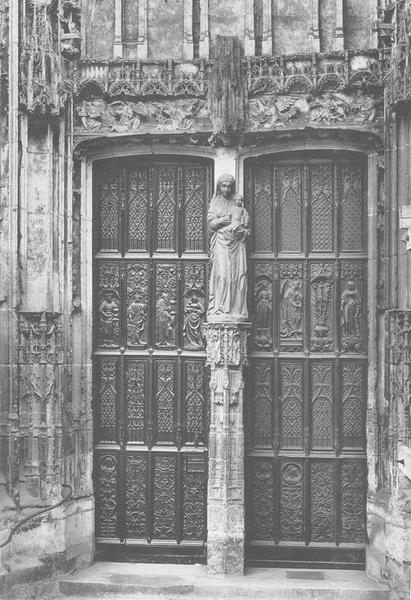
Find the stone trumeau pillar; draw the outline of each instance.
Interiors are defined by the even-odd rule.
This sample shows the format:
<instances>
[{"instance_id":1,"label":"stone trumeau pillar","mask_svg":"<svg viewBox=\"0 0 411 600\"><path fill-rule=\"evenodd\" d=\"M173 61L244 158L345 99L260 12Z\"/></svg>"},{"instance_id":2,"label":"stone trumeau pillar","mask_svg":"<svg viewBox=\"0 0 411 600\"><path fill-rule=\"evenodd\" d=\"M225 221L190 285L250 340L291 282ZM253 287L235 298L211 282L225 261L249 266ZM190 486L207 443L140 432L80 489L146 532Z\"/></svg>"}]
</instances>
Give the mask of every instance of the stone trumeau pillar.
<instances>
[{"instance_id":1,"label":"stone trumeau pillar","mask_svg":"<svg viewBox=\"0 0 411 600\"><path fill-rule=\"evenodd\" d=\"M243 368L246 363L248 323L210 323L205 326L207 342L207 363L211 368L210 393L209 469L208 488L208 511L207 564L210 572L226 574L242 574L244 565L244 460L243 391L244 385Z\"/></svg>"},{"instance_id":2,"label":"stone trumeau pillar","mask_svg":"<svg viewBox=\"0 0 411 600\"><path fill-rule=\"evenodd\" d=\"M231 175L223 174L217 179L216 192L210 202L208 214L208 223L211 235L210 251L211 267L207 323L204 327L207 343L207 364L211 367L210 388L209 474L208 482L207 549L207 561L210 572L224 574L242 574L244 566L244 486L243 369L247 360L247 337L249 326L247 308L247 275L246 240L250 226L248 212L243 208L241 196L235 194L235 180Z\"/></svg>"}]
</instances>

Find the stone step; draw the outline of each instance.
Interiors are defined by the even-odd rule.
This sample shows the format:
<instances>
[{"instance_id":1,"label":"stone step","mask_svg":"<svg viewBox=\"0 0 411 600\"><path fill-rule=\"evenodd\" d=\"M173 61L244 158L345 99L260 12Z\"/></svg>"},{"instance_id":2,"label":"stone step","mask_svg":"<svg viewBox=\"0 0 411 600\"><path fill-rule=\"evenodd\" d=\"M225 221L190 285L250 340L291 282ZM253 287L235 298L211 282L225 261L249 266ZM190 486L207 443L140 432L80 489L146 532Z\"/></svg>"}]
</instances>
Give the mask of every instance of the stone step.
<instances>
[{"instance_id":1,"label":"stone step","mask_svg":"<svg viewBox=\"0 0 411 600\"><path fill-rule=\"evenodd\" d=\"M189 600L235 600L243 598L260 600L389 600L389 589L374 582L361 571L337 570L320 570L249 568L244 576L231 576L209 575L204 565L190 565L126 563L99 562L73 575L61 578L59 582L60 592L66 596L87 598L130 597L137 598L170 600L185 598Z\"/></svg>"}]
</instances>

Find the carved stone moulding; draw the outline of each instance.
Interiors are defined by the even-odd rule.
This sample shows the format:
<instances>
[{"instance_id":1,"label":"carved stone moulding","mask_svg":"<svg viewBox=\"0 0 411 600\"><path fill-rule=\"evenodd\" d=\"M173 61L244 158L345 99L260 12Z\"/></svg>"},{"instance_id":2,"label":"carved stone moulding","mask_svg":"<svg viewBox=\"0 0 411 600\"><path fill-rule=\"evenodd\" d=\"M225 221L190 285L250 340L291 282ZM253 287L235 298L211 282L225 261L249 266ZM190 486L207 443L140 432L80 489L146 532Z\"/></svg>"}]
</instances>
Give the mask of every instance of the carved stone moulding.
<instances>
[{"instance_id":1,"label":"carved stone moulding","mask_svg":"<svg viewBox=\"0 0 411 600\"><path fill-rule=\"evenodd\" d=\"M63 359L62 334L62 316L60 313L38 312L23 312L19 314L19 344L18 348L19 356L19 362L27 364L35 363L46 364L52 364L61 363Z\"/></svg>"},{"instance_id":2,"label":"carved stone moulding","mask_svg":"<svg viewBox=\"0 0 411 600\"><path fill-rule=\"evenodd\" d=\"M246 71L249 96L255 96L267 93L324 93L328 91L340 91L348 89L361 89L375 92L383 87L389 67L390 50L370 51L355 52L335 52L327 54L300 54L281 56L274 56L254 57L246 59Z\"/></svg>"},{"instance_id":3,"label":"carved stone moulding","mask_svg":"<svg viewBox=\"0 0 411 600\"><path fill-rule=\"evenodd\" d=\"M203 97L206 93L207 74L211 64L201 60L189 62L159 61L121 61L105 62L89 60L81 60L79 64L78 76L74 84L74 95L84 98L103 95L113 98L117 98L121 96L136 97Z\"/></svg>"},{"instance_id":4,"label":"carved stone moulding","mask_svg":"<svg viewBox=\"0 0 411 600\"><path fill-rule=\"evenodd\" d=\"M247 340L251 326L249 323L208 323L203 326L203 331L206 337L207 364L213 369L218 368L242 367L247 365Z\"/></svg>"}]
</instances>

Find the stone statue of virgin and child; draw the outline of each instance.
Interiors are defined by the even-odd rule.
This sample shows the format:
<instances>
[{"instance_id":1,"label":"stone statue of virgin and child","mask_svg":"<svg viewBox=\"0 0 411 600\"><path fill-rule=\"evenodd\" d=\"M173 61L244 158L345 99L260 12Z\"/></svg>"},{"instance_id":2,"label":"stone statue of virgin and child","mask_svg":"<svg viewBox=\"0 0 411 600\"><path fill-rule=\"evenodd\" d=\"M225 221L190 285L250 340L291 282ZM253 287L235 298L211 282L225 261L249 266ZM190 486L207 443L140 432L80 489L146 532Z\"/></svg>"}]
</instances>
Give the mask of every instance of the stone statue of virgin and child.
<instances>
[{"instance_id":1,"label":"stone statue of virgin and child","mask_svg":"<svg viewBox=\"0 0 411 600\"><path fill-rule=\"evenodd\" d=\"M235 193L235 181L233 176L226 174L218 178L215 195L211 198L208 214L208 224L211 234L210 250L211 268L207 321L211 323L224 322L243 322L248 320L247 303L247 276L246 239L250 230L250 221L248 211L244 208L242 196Z\"/></svg>"}]
</instances>

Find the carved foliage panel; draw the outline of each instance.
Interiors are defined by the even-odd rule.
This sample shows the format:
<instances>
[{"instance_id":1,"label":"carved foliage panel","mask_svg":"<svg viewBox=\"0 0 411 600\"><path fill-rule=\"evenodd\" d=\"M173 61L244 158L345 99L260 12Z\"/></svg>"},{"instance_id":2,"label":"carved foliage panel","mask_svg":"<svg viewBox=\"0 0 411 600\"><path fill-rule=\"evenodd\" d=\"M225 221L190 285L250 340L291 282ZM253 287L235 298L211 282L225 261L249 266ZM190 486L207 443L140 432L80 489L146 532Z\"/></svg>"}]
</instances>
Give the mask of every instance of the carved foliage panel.
<instances>
[{"instance_id":1,"label":"carved foliage panel","mask_svg":"<svg viewBox=\"0 0 411 600\"><path fill-rule=\"evenodd\" d=\"M183 460L183 539L193 541L204 541L206 534L207 485L207 464L204 454L198 455L189 455L185 454Z\"/></svg>"},{"instance_id":2,"label":"carved foliage panel","mask_svg":"<svg viewBox=\"0 0 411 600\"><path fill-rule=\"evenodd\" d=\"M356 462L344 462L341 467L341 541L349 543L364 543L365 539L365 508L366 500L367 470L365 462Z\"/></svg>"},{"instance_id":3,"label":"carved foliage panel","mask_svg":"<svg viewBox=\"0 0 411 600\"><path fill-rule=\"evenodd\" d=\"M285 252L300 253L303 248L302 230L303 208L303 171L300 165L288 165L279 167L279 199L280 251Z\"/></svg>"},{"instance_id":4,"label":"carved foliage panel","mask_svg":"<svg viewBox=\"0 0 411 600\"><path fill-rule=\"evenodd\" d=\"M366 388L367 383L366 376L366 369L364 363L349 361L342 361L342 405L341 409L342 413L342 447L348 449L352 448L359 449L365 449Z\"/></svg>"},{"instance_id":5,"label":"carved foliage panel","mask_svg":"<svg viewBox=\"0 0 411 600\"><path fill-rule=\"evenodd\" d=\"M175 441L176 394L176 365L175 361L169 360L158 360L155 364L155 380L156 384L155 391L155 413L156 439L158 443L171 443Z\"/></svg>"},{"instance_id":6,"label":"carved foliage panel","mask_svg":"<svg viewBox=\"0 0 411 600\"><path fill-rule=\"evenodd\" d=\"M312 166L310 170L310 186L311 190L310 215L310 225L311 247L311 251L332 252L334 248L334 204L335 200L334 195L334 169L333 165L328 164Z\"/></svg>"},{"instance_id":7,"label":"carved foliage panel","mask_svg":"<svg viewBox=\"0 0 411 600\"><path fill-rule=\"evenodd\" d=\"M257 540L272 540L274 537L274 496L275 476L274 461L268 458L266 459L250 459L247 464L247 475L246 482L247 486L246 503L246 513L247 535L250 539Z\"/></svg>"},{"instance_id":8,"label":"carved foliage panel","mask_svg":"<svg viewBox=\"0 0 411 600\"><path fill-rule=\"evenodd\" d=\"M187 166L184 170L184 248L186 252L202 252L206 251L206 245L207 235L205 226L206 222L206 216L207 204L204 200L204 191L207 185L206 174L204 168L200 166Z\"/></svg>"},{"instance_id":9,"label":"carved foliage panel","mask_svg":"<svg viewBox=\"0 0 411 600\"><path fill-rule=\"evenodd\" d=\"M334 439L334 370L333 363L329 361L315 361L311 365L311 449L332 449Z\"/></svg>"},{"instance_id":10,"label":"carved foliage panel","mask_svg":"<svg viewBox=\"0 0 411 600\"><path fill-rule=\"evenodd\" d=\"M203 361L196 360L184 360L184 442L187 444L193 444L197 446L206 442L207 429L208 401L208 396L207 375Z\"/></svg>"},{"instance_id":11,"label":"carved foliage panel","mask_svg":"<svg viewBox=\"0 0 411 600\"><path fill-rule=\"evenodd\" d=\"M176 456L173 454L163 454L154 456L153 513L153 538L158 539L171 540L175 539L177 534L176 527Z\"/></svg>"},{"instance_id":12,"label":"carved foliage panel","mask_svg":"<svg viewBox=\"0 0 411 600\"><path fill-rule=\"evenodd\" d=\"M332 461L315 461L311 462L310 477L311 532L311 542L333 542L336 536L335 525L335 510L334 476L335 466Z\"/></svg>"},{"instance_id":13,"label":"carved foliage panel","mask_svg":"<svg viewBox=\"0 0 411 600\"><path fill-rule=\"evenodd\" d=\"M273 368L272 361L257 360L253 360L250 370L250 389L253 399L252 406L248 407L251 412L249 420L249 426L251 426L251 431L247 430L248 442L251 447L272 447L273 443L273 404L274 400L273 381Z\"/></svg>"},{"instance_id":14,"label":"carved foliage panel","mask_svg":"<svg viewBox=\"0 0 411 600\"><path fill-rule=\"evenodd\" d=\"M303 436L304 430L304 400L303 395L304 375L303 362L282 360L280 363L280 389L279 393L280 409L280 448L286 449L295 448L303 449L304 440Z\"/></svg>"},{"instance_id":15,"label":"carved foliage panel","mask_svg":"<svg viewBox=\"0 0 411 600\"><path fill-rule=\"evenodd\" d=\"M152 181L153 175L152 170L145 167L140 168L131 168L128 172L128 190L127 199L128 203L127 210L127 249L130 251L147 251L149 248L149 204L152 197Z\"/></svg>"},{"instance_id":16,"label":"carved foliage panel","mask_svg":"<svg viewBox=\"0 0 411 600\"><path fill-rule=\"evenodd\" d=\"M171 166L163 166L158 169L157 191L156 230L156 249L160 251L176 251L176 236L177 184L176 169Z\"/></svg>"},{"instance_id":17,"label":"carved foliage panel","mask_svg":"<svg viewBox=\"0 0 411 600\"><path fill-rule=\"evenodd\" d=\"M126 362L126 396L127 414L126 418L127 426L127 441L138 442L142 443L145 441L146 419L146 402L148 382L147 377L148 365L147 361L141 360L130 360Z\"/></svg>"},{"instance_id":18,"label":"carved foliage panel","mask_svg":"<svg viewBox=\"0 0 411 600\"><path fill-rule=\"evenodd\" d=\"M148 494L147 477L147 455L140 453L131 453L127 455L126 472L126 493L125 497L126 519L126 530L128 538L143 539L147 537L147 529L148 525L147 512L148 508L147 503Z\"/></svg>"},{"instance_id":19,"label":"carved foliage panel","mask_svg":"<svg viewBox=\"0 0 411 600\"><path fill-rule=\"evenodd\" d=\"M95 457L95 475L96 521L96 537L115 538L118 536L118 514L119 500L118 496L119 482L119 459L118 455L111 453L98 453Z\"/></svg>"},{"instance_id":20,"label":"carved foliage panel","mask_svg":"<svg viewBox=\"0 0 411 600\"><path fill-rule=\"evenodd\" d=\"M280 503L281 501L280 516L281 539L285 541L302 541L304 533L304 471L303 462L285 459L281 462L280 471Z\"/></svg>"},{"instance_id":21,"label":"carved foliage panel","mask_svg":"<svg viewBox=\"0 0 411 600\"><path fill-rule=\"evenodd\" d=\"M342 194L341 201L341 210L342 214L341 223L341 250L345 252L364 251L366 238L365 231L365 221L366 207L364 195L364 171L362 167L357 167L350 165L342 168L341 179Z\"/></svg>"},{"instance_id":22,"label":"carved foliage panel","mask_svg":"<svg viewBox=\"0 0 411 600\"><path fill-rule=\"evenodd\" d=\"M260 168L256 168L253 172L253 186L252 221L254 246L255 252L270 252L273 248L273 238L272 234L273 228L273 173L271 165L268 165Z\"/></svg>"},{"instance_id":23,"label":"carved foliage panel","mask_svg":"<svg viewBox=\"0 0 411 600\"><path fill-rule=\"evenodd\" d=\"M95 420L95 431L96 441L100 441L113 442L117 440L118 412L119 406L119 363L117 358L101 358L95 361L95 389L94 394Z\"/></svg>"},{"instance_id":24,"label":"carved foliage panel","mask_svg":"<svg viewBox=\"0 0 411 600\"><path fill-rule=\"evenodd\" d=\"M121 195L125 191L120 187L124 185L124 181L121 177L122 173L118 168L107 170L99 169L95 187L95 201L97 208L98 218L97 239L97 250L104 251L118 251L120 248L120 240L121 218L120 213Z\"/></svg>"}]
</instances>

